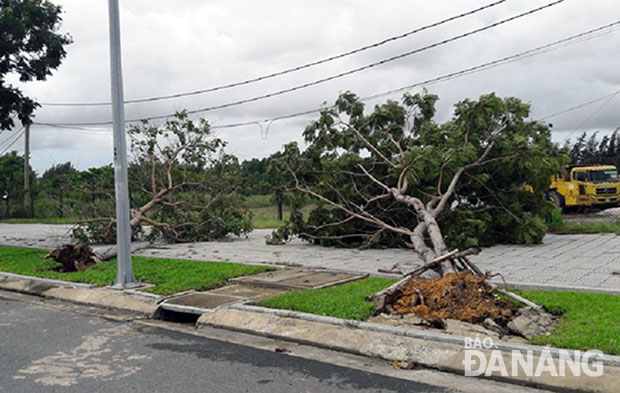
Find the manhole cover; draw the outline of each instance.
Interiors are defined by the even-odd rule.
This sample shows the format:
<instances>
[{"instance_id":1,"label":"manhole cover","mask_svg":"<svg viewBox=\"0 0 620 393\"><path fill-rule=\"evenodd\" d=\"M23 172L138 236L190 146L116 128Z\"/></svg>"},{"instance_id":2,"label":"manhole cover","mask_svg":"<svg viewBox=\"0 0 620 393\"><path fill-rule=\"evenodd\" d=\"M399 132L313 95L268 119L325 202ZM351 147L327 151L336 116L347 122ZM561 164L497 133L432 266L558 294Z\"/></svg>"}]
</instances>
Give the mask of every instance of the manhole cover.
<instances>
[{"instance_id":1,"label":"manhole cover","mask_svg":"<svg viewBox=\"0 0 620 393\"><path fill-rule=\"evenodd\" d=\"M367 274L353 274L330 272L321 272L297 270L289 269L291 270L283 270L261 273L256 275L240 277L230 281L239 283L287 289L316 289L345 283L367 277Z\"/></svg>"}]
</instances>

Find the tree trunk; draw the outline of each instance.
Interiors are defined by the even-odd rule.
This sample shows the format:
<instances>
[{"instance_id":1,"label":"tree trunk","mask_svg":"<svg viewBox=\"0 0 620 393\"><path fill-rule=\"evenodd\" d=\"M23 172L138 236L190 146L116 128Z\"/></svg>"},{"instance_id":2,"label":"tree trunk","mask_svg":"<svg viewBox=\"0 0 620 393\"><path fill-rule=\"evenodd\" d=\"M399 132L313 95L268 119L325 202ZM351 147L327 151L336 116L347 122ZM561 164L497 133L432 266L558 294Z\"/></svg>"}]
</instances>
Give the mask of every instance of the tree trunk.
<instances>
[{"instance_id":1,"label":"tree trunk","mask_svg":"<svg viewBox=\"0 0 620 393\"><path fill-rule=\"evenodd\" d=\"M421 221L415 228L411 237L412 245L417 254L422 258L424 262L428 264L437 258L448 253L448 248L445 242L439 226L434 216L425 209L418 209L417 213ZM433 268L438 274L442 276L453 270L450 260L445 260L436 264ZM426 234L432 245L432 249L426 244Z\"/></svg>"}]
</instances>

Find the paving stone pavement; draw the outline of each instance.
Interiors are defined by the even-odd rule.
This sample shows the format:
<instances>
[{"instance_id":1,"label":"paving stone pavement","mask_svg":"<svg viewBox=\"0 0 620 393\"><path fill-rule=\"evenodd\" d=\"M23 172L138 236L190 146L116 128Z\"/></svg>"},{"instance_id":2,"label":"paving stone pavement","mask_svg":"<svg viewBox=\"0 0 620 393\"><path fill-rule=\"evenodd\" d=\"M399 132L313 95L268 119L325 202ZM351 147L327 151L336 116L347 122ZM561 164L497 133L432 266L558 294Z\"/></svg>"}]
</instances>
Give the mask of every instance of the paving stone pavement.
<instances>
[{"instance_id":1,"label":"paving stone pavement","mask_svg":"<svg viewBox=\"0 0 620 393\"><path fill-rule=\"evenodd\" d=\"M480 254L470 258L484 271L500 272L508 283L515 284L542 285L571 288L591 288L608 291L620 291L620 237L612 234L559 235L547 234L541 245L500 245L484 249ZM261 264L299 266L371 273L376 273L379 268L390 268L395 262L408 269L419 266L422 262L413 251L396 249L376 250L341 249L320 247L298 240L279 246L267 246L264 239L272 230L258 229L246 236L232 238L226 241L185 244L157 244L138 251L133 255ZM70 241L68 225L27 224L0 224L0 244L31 247L50 248Z\"/></svg>"}]
</instances>

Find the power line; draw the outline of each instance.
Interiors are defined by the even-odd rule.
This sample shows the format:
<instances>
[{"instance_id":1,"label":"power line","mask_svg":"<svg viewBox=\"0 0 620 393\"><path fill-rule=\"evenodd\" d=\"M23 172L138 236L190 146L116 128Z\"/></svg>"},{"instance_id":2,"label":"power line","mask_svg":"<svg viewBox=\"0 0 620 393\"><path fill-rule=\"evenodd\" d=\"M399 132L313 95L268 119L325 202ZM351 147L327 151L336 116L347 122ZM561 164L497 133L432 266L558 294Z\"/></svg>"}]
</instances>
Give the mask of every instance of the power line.
<instances>
[{"instance_id":1,"label":"power line","mask_svg":"<svg viewBox=\"0 0 620 393\"><path fill-rule=\"evenodd\" d=\"M280 71L249 79L204 89L187 92L130 100L125 100L125 104L143 103L203 94L232 88L242 86L295 72L332 61L346 57L396 41L421 32L482 11L494 7L508 0L500 0L483 6L448 18L428 25L423 26L402 34L390 37L378 42L371 44L339 54ZM40 103L45 106L98 106L111 105L111 102L94 102L90 103Z\"/></svg>"},{"instance_id":2,"label":"power line","mask_svg":"<svg viewBox=\"0 0 620 393\"><path fill-rule=\"evenodd\" d=\"M565 109L543 117L539 118L539 120L546 120L557 116L563 114L571 112L575 110L581 109L581 108L603 100L612 97L612 98L618 94L620 94L620 89L614 92L594 99L583 103L573 107Z\"/></svg>"},{"instance_id":3,"label":"power line","mask_svg":"<svg viewBox=\"0 0 620 393\"><path fill-rule=\"evenodd\" d=\"M489 62L462 70L431 79L395 89L385 92L366 97L366 99L372 99L379 98L418 87L425 86L439 82L452 79L498 66L504 64L543 53L545 53L563 46L569 41L582 39L586 35L600 32L603 29L608 29L615 26L620 25L620 20L610 24L582 33L545 45L526 51L516 54L508 56Z\"/></svg>"},{"instance_id":4,"label":"power line","mask_svg":"<svg viewBox=\"0 0 620 393\"><path fill-rule=\"evenodd\" d=\"M396 89L361 98L362 102L368 100L391 95L403 91L456 78L526 58L543 53L547 53L557 49L580 43L586 40L599 37L604 34L612 32L610 29L620 26L620 20L614 22L579 33L535 48L488 62L462 70L437 77ZM319 112L327 107L322 107L309 110L283 115L262 120L255 120L244 122L233 123L217 126L213 126L214 129L234 128L238 127L258 124L266 122L271 122L308 115ZM616 94L620 93L620 89L618 91L595 99L571 108L566 109L537 119L542 121L580 108L602 100ZM34 123L40 125L55 127L63 129L71 129L87 131L91 131L93 129L74 126L65 126L57 124L45 123Z\"/></svg>"},{"instance_id":5,"label":"power line","mask_svg":"<svg viewBox=\"0 0 620 393\"><path fill-rule=\"evenodd\" d=\"M17 137L17 138L12 141L0 154L1 155L2 155L7 151L25 134L25 130L23 130Z\"/></svg>"},{"instance_id":6,"label":"power line","mask_svg":"<svg viewBox=\"0 0 620 393\"><path fill-rule=\"evenodd\" d=\"M10 134L6 139L1 142L0 141L0 145L4 145L6 143L12 138L16 135L14 134ZM19 130L16 131L16 133L21 131L25 128L24 127L23 125Z\"/></svg>"},{"instance_id":7,"label":"power line","mask_svg":"<svg viewBox=\"0 0 620 393\"><path fill-rule=\"evenodd\" d=\"M522 52L455 72L447 74L420 82L388 91L361 98L362 101L366 101L395 94L396 93L456 78L478 72L501 65L523 59L528 58L541 53L546 53L559 48L578 43L592 35L599 34L604 31L620 25L620 20L562 39ZM319 112L326 108L317 108L313 109L258 121L252 121L228 124L219 126L215 126L212 128L233 128L266 122L270 122L302 116ZM543 120L568 112L604 99L612 95L620 93L620 89L616 92L593 100L576 107L564 110L539 119Z\"/></svg>"},{"instance_id":8,"label":"power line","mask_svg":"<svg viewBox=\"0 0 620 393\"><path fill-rule=\"evenodd\" d=\"M606 106L611 102L616 95L620 93L620 90L615 92L615 93L608 97L606 101L592 112L574 129L569 133L567 137L565 137L564 141L566 141L578 130L595 116Z\"/></svg>"},{"instance_id":9,"label":"power line","mask_svg":"<svg viewBox=\"0 0 620 393\"><path fill-rule=\"evenodd\" d=\"M565 0L557 0L550 3L494 23L426 46L373 63L331 76L278 91L250 98L232 102L203 108L185 111L188 114L196 114L236 106L274 97L320 84L391 62L415 54L479 33L509 22L535 13L563 2ZM85 126L96 126L113 124L110 120L100 122L76 123L59 123L56 125ZM144 120L156 120L165 119L174 116L174 114L168 114L128 120L125 122L136 122Z\"/></svg>"},{"instance_id":10,"label":"power line","mask_svg":"<svg viewBox=\"0 0 620 393\"><path fill-rule=\"evenodd\" d=\"M56 128L62 131L67 131L86 132L94 134L111 134L111 129L98 129L82 127L74 126L67 126L55 124L45 123L33 123L33 125L47 126L51 127Z\"/></svg>"}]
</instances>

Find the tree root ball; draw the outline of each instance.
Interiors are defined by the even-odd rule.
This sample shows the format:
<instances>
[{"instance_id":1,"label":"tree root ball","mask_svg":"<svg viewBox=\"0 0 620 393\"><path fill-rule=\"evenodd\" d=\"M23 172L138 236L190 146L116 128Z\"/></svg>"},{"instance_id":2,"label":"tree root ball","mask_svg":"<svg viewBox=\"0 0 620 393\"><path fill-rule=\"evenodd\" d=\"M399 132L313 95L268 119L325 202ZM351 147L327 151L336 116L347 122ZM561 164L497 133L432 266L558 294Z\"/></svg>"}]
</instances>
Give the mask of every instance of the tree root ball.
<instances>
[{"instance_id":1,"label":"tree root ball","mask_svg":"<svg viewBox=\"0 0 620 393\"><path fill-rule=\"evenodd\" d=\"M392 306L392 314L399 315L410 313L422 318L431 324L436 324L445 319L454 319L471 323L483 323L488 317L500 326L505 327L516 315L517 309L513 303L503 299L492 293L488 285L484 283L484 278L467 272L461 272L457 274L450 273L441 278L427 279L420 277L414 277L395 297L396 299Z\"/></svg>"},{"instance_id":2,"label":"tree root ball","mask_svg":"<svg viewBox=\"0 0 620 393\"><path fill-rule=\"evenodd\" d=\"M102 261L101 260L86 243L78 243L76 245L68 244L60 246L53 250L43 258L51 258L60 264L56 270L60 272L72 272L85 270Z\"/></svg>"}]
</instances>

